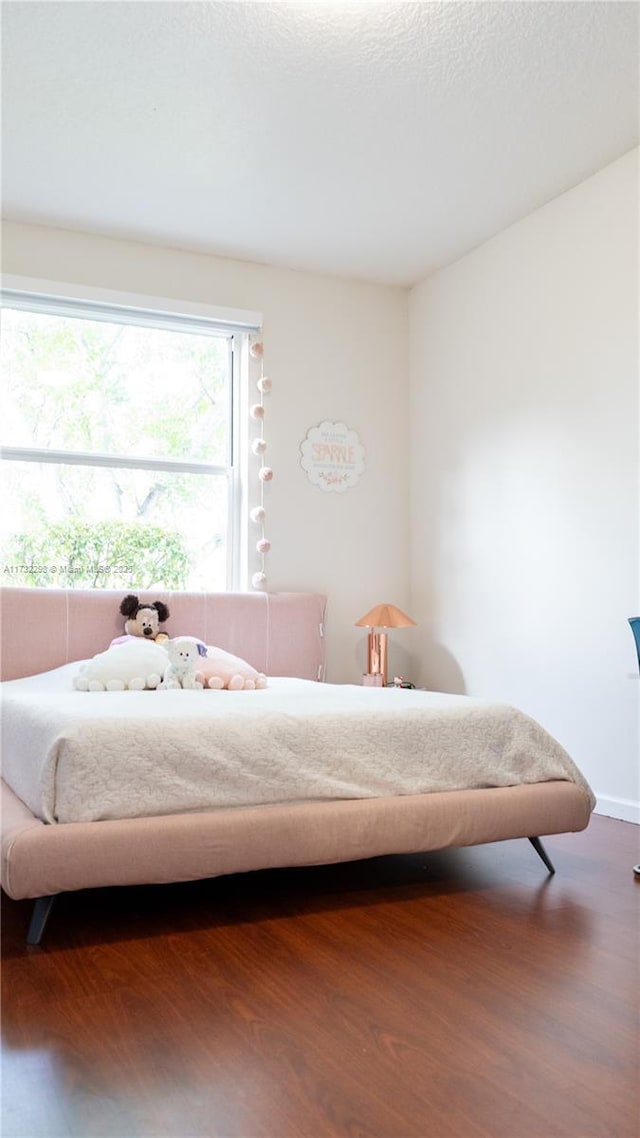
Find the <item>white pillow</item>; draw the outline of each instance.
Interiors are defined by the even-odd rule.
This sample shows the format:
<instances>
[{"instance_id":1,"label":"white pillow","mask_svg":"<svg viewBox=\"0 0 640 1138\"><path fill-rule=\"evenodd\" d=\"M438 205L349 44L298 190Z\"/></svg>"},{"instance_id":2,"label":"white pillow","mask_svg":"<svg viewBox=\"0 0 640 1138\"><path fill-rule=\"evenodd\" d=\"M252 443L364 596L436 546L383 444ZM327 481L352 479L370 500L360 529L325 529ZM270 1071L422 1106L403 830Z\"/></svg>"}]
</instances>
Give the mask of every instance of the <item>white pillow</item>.
<instances>
[{"instance_id":1,"label":"white pillow","mask_svg":"<svg viewBox=\"0 0 640 1138\"><path fill-rule=\"evenodd\" d=\"M167 650L160 644L137 638L114 646L95 656L83 666L74 680L74 689L81 691L112 691L154 689L159 685L168 663Z\"/></svg>"}]
</instances>

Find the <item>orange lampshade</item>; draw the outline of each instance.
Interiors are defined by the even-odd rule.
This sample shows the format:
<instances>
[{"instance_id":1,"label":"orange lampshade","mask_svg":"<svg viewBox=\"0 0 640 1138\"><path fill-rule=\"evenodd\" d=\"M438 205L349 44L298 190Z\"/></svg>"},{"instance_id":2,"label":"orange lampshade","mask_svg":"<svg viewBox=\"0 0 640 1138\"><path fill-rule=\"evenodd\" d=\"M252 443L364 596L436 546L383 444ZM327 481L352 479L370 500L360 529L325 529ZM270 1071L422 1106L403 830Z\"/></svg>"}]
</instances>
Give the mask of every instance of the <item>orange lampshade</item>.
<instances>
[{"instance_id":1,"label":"orange lampshade","mask_svg":"<svg viewBox=\"0 0 640 1138\"><path fill-rule=\"evenodd\" d=\"M382 628L402 628L416 625L414 621L393 604L383 604L376 606L354 623L357 627Z\"/></svg>"}]
</instances>

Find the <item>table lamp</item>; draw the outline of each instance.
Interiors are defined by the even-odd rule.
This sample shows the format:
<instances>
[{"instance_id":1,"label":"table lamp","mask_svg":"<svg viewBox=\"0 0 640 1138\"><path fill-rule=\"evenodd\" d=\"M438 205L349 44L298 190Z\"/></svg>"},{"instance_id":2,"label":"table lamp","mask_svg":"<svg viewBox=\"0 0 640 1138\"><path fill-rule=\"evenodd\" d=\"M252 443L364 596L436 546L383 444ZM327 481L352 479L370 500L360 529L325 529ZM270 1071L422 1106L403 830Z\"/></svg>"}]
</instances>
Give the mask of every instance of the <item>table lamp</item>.
<instances>
[{"instance_id":1,"label":"table lamp","mask_svg":"<svg viewBox=\"0 0 640 1138\"><path fill-rule=\"evenodd\" d=\"M376 606L355 622L356 627L368 627L367 674L372 677L381 677L371 682L385 686L387 681L387 628L401 628L415 626L415 622L397 607L391 604L383 604Z\"/></svg>"}]
</instances>

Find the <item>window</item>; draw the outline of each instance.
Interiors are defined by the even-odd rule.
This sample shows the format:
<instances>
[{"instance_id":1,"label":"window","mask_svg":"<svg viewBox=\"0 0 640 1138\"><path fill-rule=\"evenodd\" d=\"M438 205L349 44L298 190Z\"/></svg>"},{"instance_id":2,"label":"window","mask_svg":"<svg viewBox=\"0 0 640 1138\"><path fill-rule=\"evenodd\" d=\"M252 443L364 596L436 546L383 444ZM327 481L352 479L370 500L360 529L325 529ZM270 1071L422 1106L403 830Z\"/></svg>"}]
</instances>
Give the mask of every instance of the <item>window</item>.
<instances>
[{"instance_id":1,"label":"window","mask_svg":"<svg viewBox=\"0 0 640 1138\"><path fill-rule=\"evenodd\" d=\"M2 533L4 584L91 588L223 590L238 587L240 489L238 420L239 367L247 331L205 319L8 292L3 296L2 345L3 392L1 429L3 490Z\"/></svg>"}]
</instances>

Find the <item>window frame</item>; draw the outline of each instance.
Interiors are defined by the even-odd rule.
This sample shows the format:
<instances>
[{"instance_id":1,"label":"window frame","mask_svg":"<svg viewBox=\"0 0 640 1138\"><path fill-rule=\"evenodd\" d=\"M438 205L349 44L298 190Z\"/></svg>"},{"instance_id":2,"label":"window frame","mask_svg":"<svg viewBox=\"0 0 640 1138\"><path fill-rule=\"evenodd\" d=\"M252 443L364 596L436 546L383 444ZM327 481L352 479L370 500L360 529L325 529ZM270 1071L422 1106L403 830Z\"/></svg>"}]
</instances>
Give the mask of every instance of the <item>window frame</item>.
<instances>
[{"instance_id":1,"label":"window frame","mask_svg":"<svg viewBox=\"0 0 640 1138\"><path fill-rule=\"evenodd\" d=\"M220 333L228 337L229 359L227 461L224 465L173 459L161 459L42 448L0 446L0 460L151 470L224 476L227 486L227 536L226 591L233 592L243 588L247 569L247 520L246 489L248 441L241 425L247 419L247 385L249 335L260 332L262 320L259 313L136 294L5 275L0 293L0 307L64 317L71 317L205 335Z\"/></svg>"}]
</instances>

